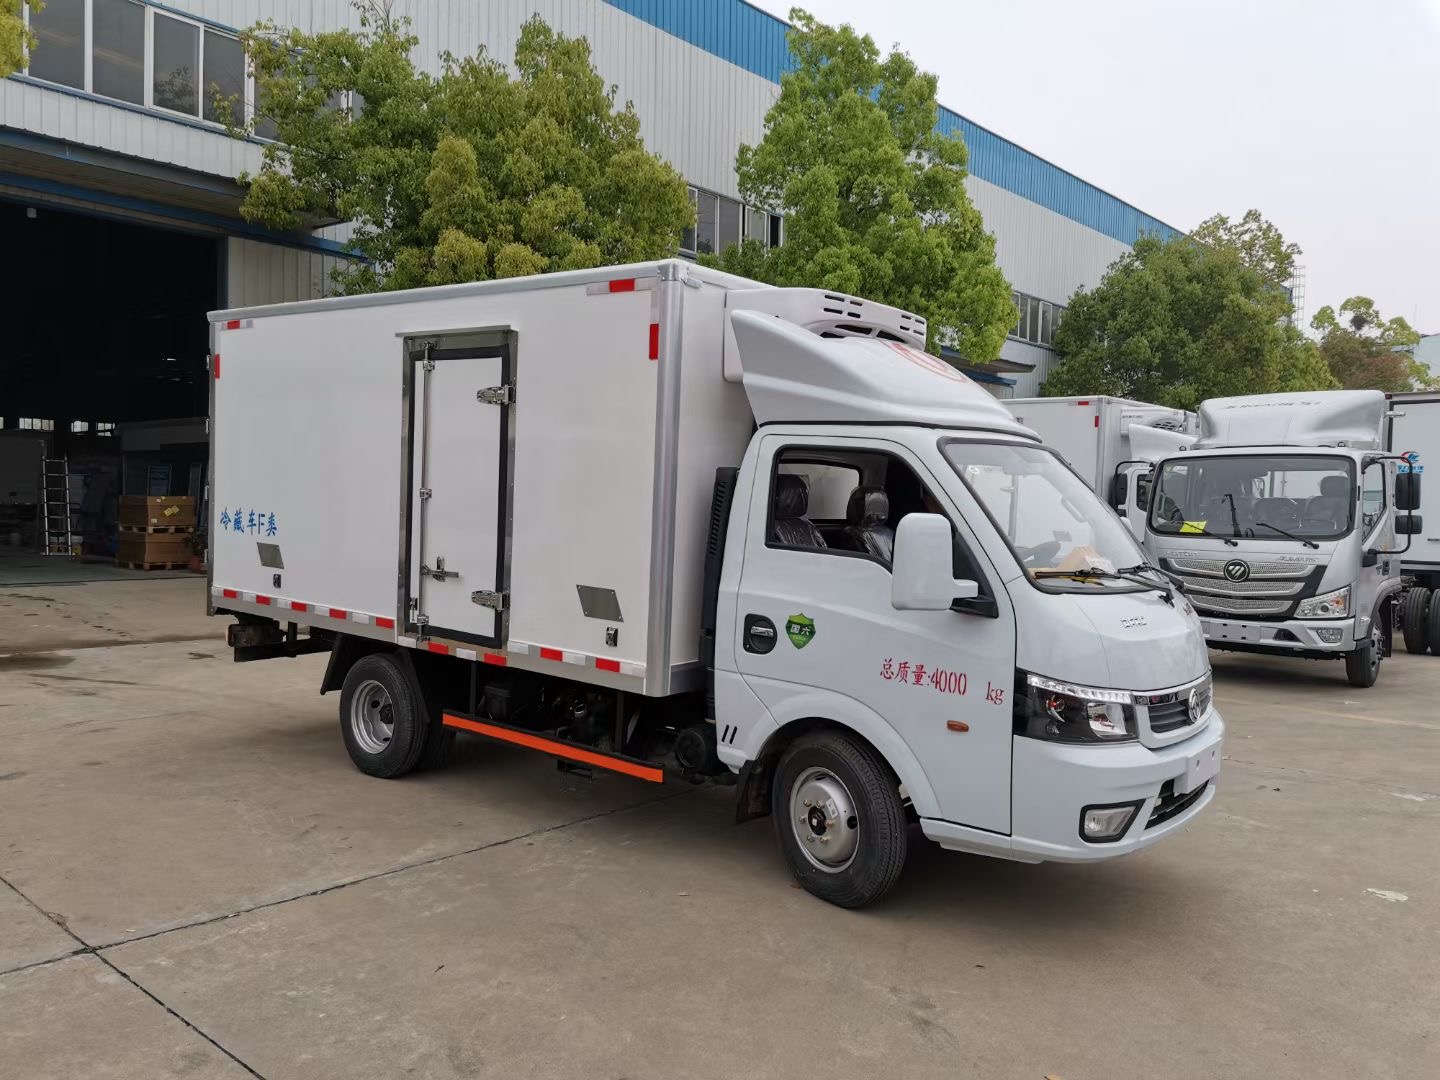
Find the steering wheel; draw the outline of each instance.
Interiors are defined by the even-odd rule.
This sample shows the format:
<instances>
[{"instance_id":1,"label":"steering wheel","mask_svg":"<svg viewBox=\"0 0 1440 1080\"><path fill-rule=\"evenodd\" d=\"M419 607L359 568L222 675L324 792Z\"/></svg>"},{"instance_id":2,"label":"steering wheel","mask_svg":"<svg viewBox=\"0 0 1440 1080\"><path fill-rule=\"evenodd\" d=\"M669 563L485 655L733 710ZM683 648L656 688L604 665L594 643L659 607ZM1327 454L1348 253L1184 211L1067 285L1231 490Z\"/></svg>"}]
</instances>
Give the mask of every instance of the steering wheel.
<instances>
[{"instance_id":1,"label":"steering wheel","mask_svg":"<svg viewBox=\"0 0 1440 1080\"><path fill-rule=\"evenodd\" d=\"M1021 561L1023 565L1037 564L1050 561L1059 551L1061 546L1060 541L1048 541L1032 547L1020 549L1021 553Z\"/></svg>"}]
</instances>

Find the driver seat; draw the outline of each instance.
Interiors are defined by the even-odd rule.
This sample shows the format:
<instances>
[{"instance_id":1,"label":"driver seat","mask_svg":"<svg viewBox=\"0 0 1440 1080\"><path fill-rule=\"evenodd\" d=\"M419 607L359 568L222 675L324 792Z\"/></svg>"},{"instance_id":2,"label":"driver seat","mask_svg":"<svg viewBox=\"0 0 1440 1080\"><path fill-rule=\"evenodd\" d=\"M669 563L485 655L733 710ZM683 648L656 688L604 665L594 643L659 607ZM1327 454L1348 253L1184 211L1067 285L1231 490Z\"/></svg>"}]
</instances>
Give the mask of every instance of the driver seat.
<instances>
[{"instance_id":1,"label":"driver seat","mask_svg":"<svg viewBox=\"0 0 1440 1080\"><path fill-rule=\"evenodd\" d=\"M770 533L771 542L787 546L824 549L828 546L819 530L807 516L808 508L808 484L804 477L792 474L781 474L776 477L776 484Z\"/></svg>"},{"instance_id":2,"label":"driver seat","mask_svg":"<svg viewBox=\"0 0 1440 1080\"><path fill-rule=\"evenodd\" d=\"M851 492L847 505L846 539L855 549L890 563L892 559L895 532L888 523L890 507L888 495L883 488L872 486L858 486Z\"/></svg>"},{"instance_id":3,"label":"driver seat","mask_svg":"<svg viewBox=\"0 0 1440 1080\"><path fill-rule=\"evenodd\" d=\"M1305 507L1305 518L1310 519L1318 519L1329 522L1337 529L1347 520L1349 513L1349 503L1351 492L1351 486L1347 477L1336 475L1327 475L1320 478L1320 494L1310 499Z\"/></svg>"}]
</instances>

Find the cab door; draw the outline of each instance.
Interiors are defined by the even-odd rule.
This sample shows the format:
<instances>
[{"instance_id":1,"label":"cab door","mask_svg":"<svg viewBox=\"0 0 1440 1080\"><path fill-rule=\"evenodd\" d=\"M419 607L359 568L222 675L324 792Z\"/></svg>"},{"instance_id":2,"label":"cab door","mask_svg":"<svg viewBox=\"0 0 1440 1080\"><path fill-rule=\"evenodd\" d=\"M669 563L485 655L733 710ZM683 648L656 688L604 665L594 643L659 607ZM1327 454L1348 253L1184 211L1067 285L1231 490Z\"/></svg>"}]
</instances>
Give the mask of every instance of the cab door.
<instances>
[{"instance_id":1,"label":"cab door","mask_svg":"<svg viewBox=\"0 0 1440 1080\"><path fill-rule=\"evenodd\" d=\"M972 567L957 576L980 576L983 613L899 611L891 606L891 577L884 533L909 511L941 512L957 523L957 561L979 551L951 500L920 461L905 447L887 440L775 435L762 438L748 517L745 557L739 585L734 650L741 676L779 724L819 717L852 726L875 742L887 727L909 746L929 781L945 819L1004 834L1010 831L1010 787L1015 631L1010 603L992 567ZM878 512L877 488L889 505L884 525L871 520L870 551L860 530ZM796 475L806 483L806 498L797 497Z\"/></svg>"}]
</instances>

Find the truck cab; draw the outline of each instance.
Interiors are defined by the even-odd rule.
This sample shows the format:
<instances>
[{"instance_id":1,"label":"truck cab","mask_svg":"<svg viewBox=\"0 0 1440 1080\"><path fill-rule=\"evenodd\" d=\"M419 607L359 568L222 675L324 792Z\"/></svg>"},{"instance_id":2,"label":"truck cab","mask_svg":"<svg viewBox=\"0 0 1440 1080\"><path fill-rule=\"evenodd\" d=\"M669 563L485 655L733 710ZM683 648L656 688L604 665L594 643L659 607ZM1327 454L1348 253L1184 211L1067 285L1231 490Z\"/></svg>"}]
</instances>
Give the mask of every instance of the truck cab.
<instances>
[{"instance_id":1,"label":"truck cab","mask_svg":"<svg viewBox=\"0 0 1440 1080\"><path fill-rule=\"evenodd\" d=\"M1397 476L1396 459L1385 451L1381 436L1387 403L1379 391L1338 391L1215 399L1200 406L1201 434L1192 449L1159 462L1152 487L1145 543L1159 567L1185 588L1213 648L1318 658L1344 658L1351 685L1372 686L1390 649L1391 607L1401 586L1398 538L1408 539L1417 492L1413 480Z\"/></svg>"}]
</instances>

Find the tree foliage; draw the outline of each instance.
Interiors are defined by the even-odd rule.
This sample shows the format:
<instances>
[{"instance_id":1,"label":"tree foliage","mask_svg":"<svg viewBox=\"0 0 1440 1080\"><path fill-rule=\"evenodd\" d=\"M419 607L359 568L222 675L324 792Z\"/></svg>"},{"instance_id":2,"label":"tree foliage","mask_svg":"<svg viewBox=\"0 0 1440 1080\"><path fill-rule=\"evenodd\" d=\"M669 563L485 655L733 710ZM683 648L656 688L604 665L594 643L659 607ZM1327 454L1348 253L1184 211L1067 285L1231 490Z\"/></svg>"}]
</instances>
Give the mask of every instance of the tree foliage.
<instances>
[{"instance_id":1,"label":"tree foliage","mask_svg":"<svg viewBox=\"0 0 1440 1080\"><path fill-rule=\"evenodd\" d=\"M323 220L355 222L349 245L371 261L340 270L335 279L343 292L358 292L504 277L660 258L675 253L682 230L694 219L684 182L674 169L644 148L633 106L615 107L615 93L593 69L588 42L556 33L536 15L523 26L516 48L513 77L482 49L470 58L444 55L438 77L417 70L411 57L417 42L407 24L374 7L362 10L361 28L312 34L262 23L247 34L261 111L276 124L278 141L266 147L261 172L250 178L242 210L247 219L283 229Z\"/></svg>"},{"instance_id":2,"label":"tree foliage","mask_svg":"<svg viewBox=\"0 0 1440 1080\"><path fill-rule=\"evenodd\" d=\"M873 40L848 26L832 27L795 8L787 38L795 67L782 76L780 95L765 117L765 136L757 146L742 145L736 158L740 189L748 202L785 214L785 244L769 250L754 240L721 253L714 261L727 270L774 284L819 287L856 294L923 314L929 322L929 348L952 347L974 362L994 359L1017 316L1006 281L994 263L994 240L964 190L968 153L960 136L937 133L936 77L919 71L907 55L894 51L882 58Z\"/></svg>"},{"instance_id":3,"label":"tree foliage","mask_svg":"<svg viewBox=\"0 0 1440 1080\"><path fill-rule=\"evenodd\" d=\"M25 48L34 48L36 43L33 32L28 30L24 21L24 8L28 6L32 13L41 10L44 5L40 0L0 0L0 79L22 69L25 62Z\"/></svg>"},{"instance_id":4,"label":"tree foliage","mask_svg":"<svg viewBox=\"0 0 1440 1080\"><path fill-rule=\"evenodd\" d=\"M1141 236L1132 249L1113 264L1095 290L1076 293L1054 337L1058 362L1042 388L1047 395L1115 394L1192 410L1208 397L1327 388L1336 385L1317 349L1289 322L1294 310L1286 287L1298 249L1285 243L1277 230L1252 210L1238 224L1218 215L1204 223L1193 237Z\"/></svg>"},{"instance_id":5,"label":"tree foliage","mask_svg":"<svg viewBox=\"0 0 1440 1080\"><path fill-rule=\"evenodd\" d=\"M1369 297L1355 296L1343 301L1338 312L1330 306L1322 307L1311 320L1311 325L1320 337L1319 350L1335 380L1345 389L1378 389L1393 393L1414 389L1440 387L1440 379L1433 377L1425 364L1414 359L1412 350L1422 337L1402 318L1384 318Z\"/></svg>"}]
</instances>

